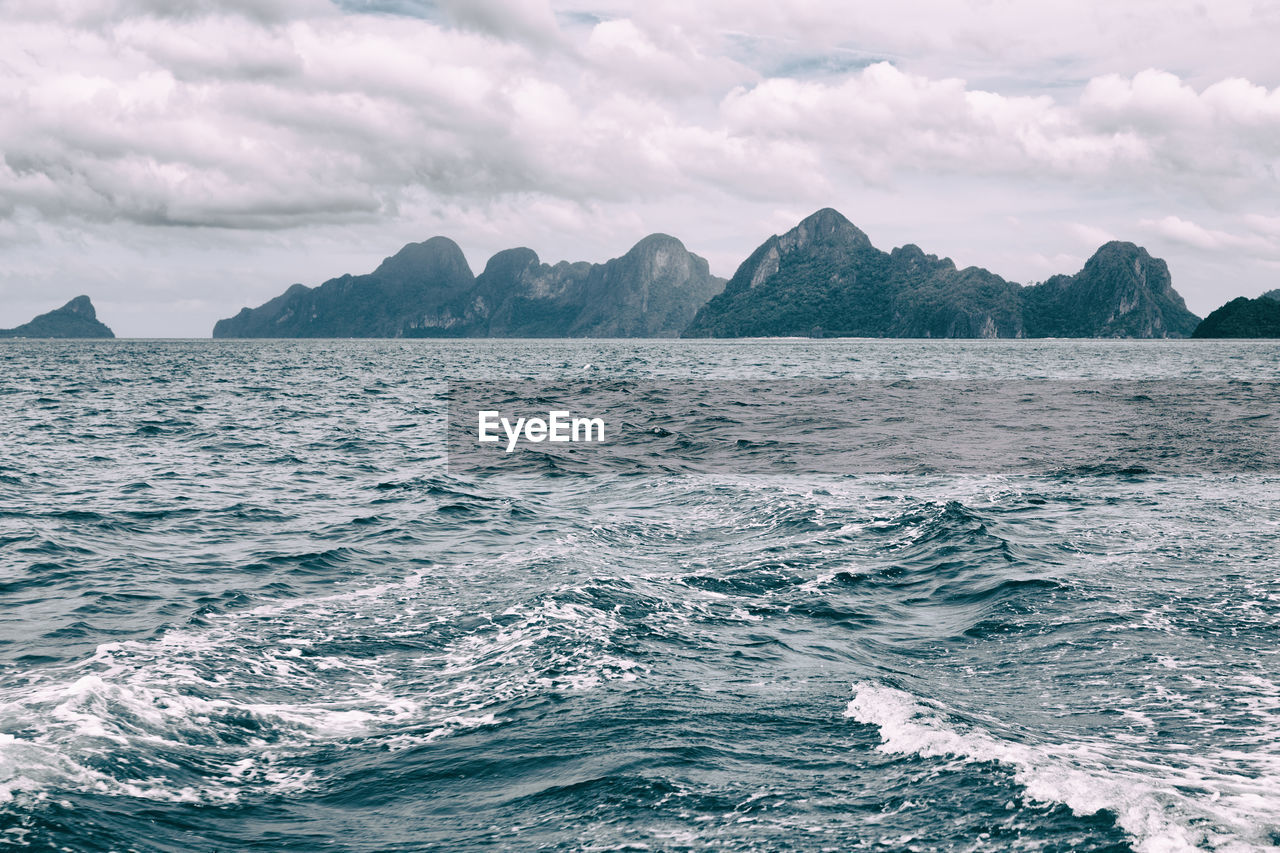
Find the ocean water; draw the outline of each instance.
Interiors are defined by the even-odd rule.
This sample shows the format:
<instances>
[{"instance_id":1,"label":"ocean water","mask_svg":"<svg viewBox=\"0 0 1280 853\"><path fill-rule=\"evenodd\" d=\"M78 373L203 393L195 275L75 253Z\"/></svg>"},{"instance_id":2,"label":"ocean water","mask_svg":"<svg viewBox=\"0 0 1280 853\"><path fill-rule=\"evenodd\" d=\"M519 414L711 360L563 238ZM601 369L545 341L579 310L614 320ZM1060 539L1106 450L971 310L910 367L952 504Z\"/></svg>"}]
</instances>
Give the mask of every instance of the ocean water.
<instances>
[{"instance_id":1,"label":"ocean water","mask_svg":"<svg viewBox=\"0 0 1280 853\"><path fill-rule=\"evenodd\" d=\"M1161 387L1195 387L1229 407L1237 394L1280 379L1280 344L1263 342L927 341L553 342L462 341L8 342L0 355L0 848L37 851L800 850L1280 850L1280 473L1262 457L1163 472L1154 458L1041 471L991 470L760 473L729 467L634 474L621 466L505 474L446 464L446 400L451 381L714 381L886 381L1149 381ZM1242 416L1240 429L1277 428L1266 410Z\"/></svg>"}]
</instances>

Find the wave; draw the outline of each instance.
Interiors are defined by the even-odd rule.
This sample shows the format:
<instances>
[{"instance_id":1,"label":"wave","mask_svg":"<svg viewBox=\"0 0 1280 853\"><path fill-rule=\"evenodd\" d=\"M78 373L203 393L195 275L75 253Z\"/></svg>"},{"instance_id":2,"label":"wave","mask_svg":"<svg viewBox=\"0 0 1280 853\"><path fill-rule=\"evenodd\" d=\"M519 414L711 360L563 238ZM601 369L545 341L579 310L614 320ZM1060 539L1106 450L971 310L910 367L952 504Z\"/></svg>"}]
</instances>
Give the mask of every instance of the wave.
<instances>
[{"instance_id":1,"label":"wave","mask_svg":"<svg viewBox=\"0 0 1280 853\"><path fill-rule=\"evenodd\" d=\"M464 612L451 606L419 573L400 580L319 597L279 600L246 610L207 616L208 627L168 631L153 639L102 643L93 656L73 665L10 675L0 693L0 803L68 791L166 802L215 804L358 784L359 772L345 780L335 765L346 751L423 748L460 731L502 725L507 717L551 694L588 691L610 680L634 681L645 668L621 655L612 640L619 627L614 614L573 598L573 588L515 603L496 613ZM317 765L320 751L332 758Z\"/></svg>"},{"instance_id":2,"label":"wave","mask_svg":"<svg viewBox=\"0 0 1280 853\"><path fill-rule=\"evenodd\" d=\"M1239 853L1277 849L1275 798L1280 795L1280 777L1254 778L1201 768L1198 774L1187 768L1164 767L1153 761L1117 759L1113 743L1099 742L1036 745L1000 738L979 726L963 722L901 690L873 682L857 682L844 717L878 728L883 752L924 758L949 757L973 763L994 763L1009 769L1033 801L1064 804L1079 816L1110 812L1141 853L1176 853L1209 850Z\"/></svg>"}]
</instances>

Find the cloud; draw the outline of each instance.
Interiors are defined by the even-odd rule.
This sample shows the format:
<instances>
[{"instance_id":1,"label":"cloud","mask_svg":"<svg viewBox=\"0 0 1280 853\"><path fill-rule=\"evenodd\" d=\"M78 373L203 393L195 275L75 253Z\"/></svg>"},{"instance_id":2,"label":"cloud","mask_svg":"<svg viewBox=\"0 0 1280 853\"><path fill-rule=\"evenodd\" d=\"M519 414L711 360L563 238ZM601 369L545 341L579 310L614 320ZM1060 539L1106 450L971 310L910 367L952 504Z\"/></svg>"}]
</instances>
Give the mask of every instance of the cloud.
<instances>
[{"instance_id":1,"label":"cloud","mask_svg":"<svg viewBox=\"0 0 1280 853\"><path fill-rule=\"evenodd\" d=\"M1036 3L993 2L986 0L905 0L893 4L797 0L783 4L761 0L648 0L642 3L629 0L566 0L557 7L635 21L641 28L679 26L710 53L725 53L763 72L778 68L778 57L825 56L850 49L866 57L891 60L905 70L933 77L962 76L984 87L1026 89L1079 83L1108 72L1131 76L1151 66L1194 74L1196 86L1234 75L1274 83L1273 43L1280 24L1280 7L1251 0L1129 0L1120 4L1099 0L1048 0ZM904 21L927 23L905 27Z\"/></svg>"},{"instance_id":2,"label":"cloud","mask_svg":"<svg viewBox=\"0 0 1280 853\"><path fill-rule=\"evenodd\" d=\"M74 53L58 56L65 32L48 24L18 25L5 34L26 46L2 72L11 84L0 95L0 197L8 208L27 205L51 217L115 218L155 224L230 225L242 216L242 227L286 227L392 210L395 197L405 186L467 184L479 192L488 189L475 176L503 172L508 157L491 140L506 138L512 104L502 91L509 68L528 62L521 49L488 44L479 52L480 36L461 38L424 23L410 39L394 21L374 18L353 32L341 18L325 17L274 28L258 27L247 21L213 16L159 27L151 19L129 19L106 34L80 31ZM467 51L486 57L483 67L470 61ZM201 49L201 45L239 45L235 48Z\"/></svg>"},{"instance_id":3,"label":"cloud","mask_svg":"<svg viewBox=\"0 0 1280 853\"><path fill-rule=\"evenodd\" d=\"M1246 226L1256 233L1269 237L1280 239L1280 216L1268 216L1257 214L1246 214L1241 217Z\"/></svg>"},{"instance_id":4,"label":"cloud","mask_svg":"<svg viewBox=\"0 0 1280 853\"><path fill-rule=\"evenodd\" d=\"M734 60L708 52L717 43L707 35L727 6L695 11L668 5L666 22L647 13L599 21L576 47L565 47L549 4L494 0L440 4L465 32L431 19L342 14L309 0L274 0L248 15L248 5L88 0L54 7L60 17L20 20L0 35L8 61L0 70L0 211L28 207L48 217L208 227L286 228L395 215L407 190L472 199L531 193L583 203L707 191L756 199L818 199L839 186L889 186L910 174L1051 178L1097 186L1178 186L1216 201L1274 190L1280 146L1280 91L1231 77L1198 89L1170 72L1095 77L1074 97L1012 94L972 87L962 79L910 73L888 62L810 79L760 76ZM813 0L786 25L764 4L745 9L742 21L794 33L839 26L833 6Z\"/></svg>"},{"instance_id":5,"label":"cloud","mask_svg":"<svg viewBox=\"0 0 1280 853\"><path fill-rule=\"evenodd\" d=\"M1275 158L1280 157L1280 88L1270 90L1238 78L1225 79L1198 91L1167 71L1146 70L1128 79L1111 74L1090 81L1080 99L1081 117L1099 129L1136 134L1150 141L1154 153L1163 160L1164 169L1190 175L1203 184L1219 178L1274 183L1277 177Z\"/></svg>"},{"instance_id":6,"label":"cloud","mask_svg":"<svg viewBox=\"0 0 1280 853\"><path fill-rule=\"evenodd\" d=\"M1095 248L1118 239L1110 230L1083 223L1073 223L1068 226L1069 232L1079 240L1084 246Z\"/></svg>"},{"instance_id":7,"label":"cloud","mask_svg":"<svg viewBox=\"0 0 1280 853\"><path fill-rule=\"evenodd\" d=\"M43 21L58 21L66 24L93 27L112 26L120 21L145 17L172 20L190 20L213 16L239 16L265 24L272 24L308 16L332 14L333 6L326 0L5 0L0 6L8 20Z\"/></svg>"},{"instance_id":8,"label":"cloud","mask_svg":"<svg viewBox=\"0 0 1280 853\"><path fill-rule=\"evenodd\" d=\"M184 226L284 228L393 215L404 192L418 187L441 196L481 197L533 192L580 201L646 196L696 180L727 180L754 171L766 173L770 161L815 166L811 157L786 144L729 138L724 131L681 119L644 84L631 91L603 91L595 82L618 74L611 57L600 57L580 87L540 72L538 56L520 45L452 31L429 21L365 17L357 22L329 15L267 27L241 18L215 16L162 23L148 17L126 19L108 31L77 30L75 53L63 54L64 27L32 21L7 30L7 38L26 47L1 73L10 84L0 96L0 199L4 210L28 207L47 217ZM648 58L674 75L682 64L650 44ZM765 173L754 186L771 184Z\"/></svg>"},{"instance_id":9,"label":"cloud","mask_svg":"<svg viewBox=\"0 0 1280 853\"><path fill-rule=\"evenodd\" d=\"M720 93L737 84L755 80L757 75L728 57L705 55L696 42L678 27L643 29L630 19L616 19L598 23L592 29L583 50L594 72L609 80L611 88L625 88L652 92L673 99Z\"/></svg>"},{"instance_id":10,"label":"cloud","mask_svg":"<svg viewBox=\"0 0 1280 853\"><path fill-rule=\"evenodd\" d=\"M1194 222L1172 215L1156 220L1143 219L1138 225L1169 240L1209 252L1232 251L1247 251L1257 253L1280 254L1280 241L1257 234L1237 234L1225 231L1206 228Z\"/></svg>"},{"instance_id":11,"label":"cloud","mask_svg":"<svg viewBox=\"0 0 1280 853\"><path fill-rule=\"evenodd\" d=\"M1136 134L1093 129L1079 119L1069 107L1060 106L1047 96L1023 97L969 89L960 79L935 80L905 73L887 63L877 63L835 82L771 79L754 88L736 90L728 95L722 109L729 126L737 134L804 139L823 150L826 161L846 167L865 180L889 180L899 169L983 173L1048 171L1068 176L1089 176L1130 170L1150 160L1147 142Z\"/></svg>"},{"instance_id":12,"label":"cloud","mask_svg":"<svg viewBox=\"0 0 1280 853\"><path fill-rule=\"evenodd\" d=\"M561 35L550 5L546 0L436 0L438 6L442 8L456 24L473 30L505 39L519 40L542 46L552 45L560 41Z\"/></svg>"}]
</instances>

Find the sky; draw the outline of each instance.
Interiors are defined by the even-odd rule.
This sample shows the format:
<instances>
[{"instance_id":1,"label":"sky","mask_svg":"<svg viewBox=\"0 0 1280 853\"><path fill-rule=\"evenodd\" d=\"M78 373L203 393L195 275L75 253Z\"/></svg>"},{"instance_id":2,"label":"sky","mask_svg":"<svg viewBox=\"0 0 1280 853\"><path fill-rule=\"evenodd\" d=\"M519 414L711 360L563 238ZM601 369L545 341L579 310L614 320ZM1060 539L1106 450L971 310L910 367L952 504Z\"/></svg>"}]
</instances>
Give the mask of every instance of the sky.
<instances>
[{"instance_id":1,"label":"sky","mask_svg":"<svg viewBox=\"0 0 1280 853\"><path fill-rule=\"evenodd\" d=\"M908 243L1026 284L1076 270L1106 240L1132 240L1168 261L1175 286L1200 316L1231 298L1280 287L1280 5L1276 0L1075 0L1071 2L771 0L0 0L0 328L17 325L82 293L91 296L100 318L123 337L208 337L215 321L302 284L370 271L406 243L444 234L459 243L477 274L496 250L528 245L546 262L616 258L650 232L674 234L727 278L757 245L823 206L839 209L884 250Z\"/></svg>"}]
</instances>

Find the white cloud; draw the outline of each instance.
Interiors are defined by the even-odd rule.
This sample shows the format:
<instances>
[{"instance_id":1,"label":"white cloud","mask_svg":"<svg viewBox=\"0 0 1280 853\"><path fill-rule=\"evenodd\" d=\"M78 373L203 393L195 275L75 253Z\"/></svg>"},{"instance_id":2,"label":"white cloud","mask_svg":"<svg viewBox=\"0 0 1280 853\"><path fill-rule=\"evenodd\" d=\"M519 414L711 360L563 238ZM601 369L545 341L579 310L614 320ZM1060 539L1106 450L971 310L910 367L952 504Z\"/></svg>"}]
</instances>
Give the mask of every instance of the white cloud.
<instances>
[{"instance_id":1,"label":"white cloud","mask_svg":"<svg viewBox=\"0 0 1280 853\"><path fill-rule=\"evenodd\" d=\"M1059 106L1050 98L1009 96L968 89L960 79L935 80L904 73L888 63L878 63L835 82L774 79L753 88L736 90L728 95L723 110L729 127L738 134L800 138L820 148L828 161L846 165L864 180L887 180L899 169L988 173L1048 170L1069 175L1093 175L1144 164L1149 158L1145 141L1131 133L1098 132L1080 122L1069 108Z\"/></svg>"},{"instance_id":2,"label":"white cloud","mask_svg":"<svg viewBox=\"0 0 1280 853\"><path fill-rule=\"evenodd\" d=\"M1246 214L1241 217L1245 225L1255 232L1270 237L1280 239L1280 216L1266 216L1258 214Z\"/></svg>"},{"instance_id":3,"label":"white cloud","mask_svg":"<svg viewBox=\"0 0 1280 853\"><path fill-rule=\"evenodd\" d=\"M611 88L622 87L649 91L673 99L710 95L714 97L737 84L757 79L757 74L729 58L705 55L695 40L678 27L643 29L630 19L616 19L599 23L591 31L583 50L594 72L603 77Z\"/></svg>"},{"instance_id":4,"label":"white cloud","mask_svg":"<svg viewBox=\"0 0 1280 853\"><path fill-rule=\"evenodd\" d=\"M1169 215L1158 220L1141 219L1139 225L1169 240L1206 251L1246 251L1265 254L1280 254L1280 241L1257 234L1238 234L1221 230L1211 229L1173 215Z\"/></svg>"},{"instance_id":5,"label":"white cloud","mask_svg":"<svg viewBox=\"0 0 1280 853\"><path fill-rule=\"evenodd\" d=\"M593 27L581 49L552 60L523 46L530 27L553 26L549 7L490 3L450 9L463 20L507 22L515 42L451 30L426 20L372 16L312 15L281 23L213 13L171 20L141 14L104 29L71 29L74 52L65 52L66 23L28 22L5 31L13 55L0 103L0 138L7 165L0 170L0 196L8 209L27 204L47 215L189 225L283 227L393 213L407 188L471 197L529 192L586 201L716 189L751 197L818 197L841 185L891 184L903 173L1050 176L1097 185L1162 181L1219 196L1237 182L1242 193L1268 177L1280 148L1280 92L1232 78L1200 90L1163 71L1096 78L1076 100L975 90L959 78L927 78L883 62L831 79L756 78L731 60L706 56L686 31L611 19Z\"/></svg>"},{"instance_id":6,"label":"white cloud","mask_svg":"<svg viewBox=\"0 0 1280 853\"><path fill-rule=\"evenodd\" d=\"M1118 239L1114 233L1106 229L1084 223L1071 223L1068 227L1069 232L1079 240L1082 245L1092 248L1096 248Z\"/></svg>"},{"instance_id":7,"label":"white cloud","mask_svg":"<svg viewBox=\"0 0 1280 853\"><path fill-rule=\"evenodd\" d=\"M1123 4L1101 0L1046 0L1034 3L982 0L901 0L893 4L821 0L794 0L785 4L763 0L609 0L567 0L557 5L631 19L644 28L676 25L721 53L727 50L726 40L747 38L766 63L777 49L814 53L844 48L892 61L910 71L933 77L961 76L988 87L997 82L1023 90L1081 82L1108 72L1129 76L1151 67L1171 69L1201 85L1235 75L1275 84L1274 42L1280 26L1280 6L1248 0L1126 0Z\"/></svg>"}]
</instances>

